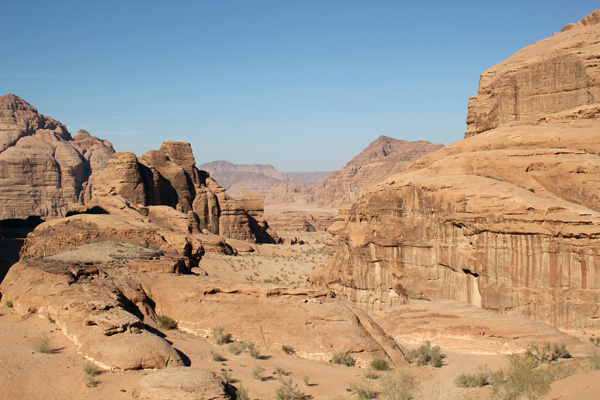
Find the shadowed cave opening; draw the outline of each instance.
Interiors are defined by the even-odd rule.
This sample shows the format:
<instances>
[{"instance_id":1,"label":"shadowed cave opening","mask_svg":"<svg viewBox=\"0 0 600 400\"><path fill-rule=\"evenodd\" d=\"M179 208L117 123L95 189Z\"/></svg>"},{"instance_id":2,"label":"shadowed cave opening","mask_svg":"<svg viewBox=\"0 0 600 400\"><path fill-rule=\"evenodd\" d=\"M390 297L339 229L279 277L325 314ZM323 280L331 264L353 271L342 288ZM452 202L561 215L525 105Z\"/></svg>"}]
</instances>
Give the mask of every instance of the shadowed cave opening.
<instances>
[{"instance_id":1,"label":"shadowed cave opening","mask_svg":"<svg viewBox=\"0 0 600 400\"><path fill-rule=\"evenodd\" d=\"M19 261L19 254L27 234L35 229L35 227L45 221L39 216L30 216L25 219L8 219L0 220L0 283L1 283L12 265Z\"/></svg>"},{"instance_id":2,"label":"shadowed cave opening","mask_svg":"<svg viewBox=\"0 0 600 400\"><path fill-rule=\"evenodd\" d=\"M470 275L476 278L480 275L476 273L471 271L472 270L466 269L463 268L462 270L465 274Z\"/></svg>"}]
</instances>

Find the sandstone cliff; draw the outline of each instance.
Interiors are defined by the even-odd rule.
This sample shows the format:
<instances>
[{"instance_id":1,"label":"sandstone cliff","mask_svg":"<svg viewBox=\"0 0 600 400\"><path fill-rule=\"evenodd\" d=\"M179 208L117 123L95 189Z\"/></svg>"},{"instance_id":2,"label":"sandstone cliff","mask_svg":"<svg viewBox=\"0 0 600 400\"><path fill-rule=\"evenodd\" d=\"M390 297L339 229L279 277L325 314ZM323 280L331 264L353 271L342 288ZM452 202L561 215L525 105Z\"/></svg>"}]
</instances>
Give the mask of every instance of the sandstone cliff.
<instances>
[{"instance_id":1,"label":"sandstone cliff","mask_svg":"<svg viewBox=\"0 0 600 400\"><path fill-rule=\"evenodd\" d=\"M506 124L518 122L535 122L552 114L572 109L583 112L586 106L596 104L600 95L600 43L596 39L600 11L595 11L577 23L565 26L561 32L528 46L503 62L489 69L481 76L478 93L469 99L466 138Z\"/></svg>"},{"instance_id":2,"label":"sandstone cliff","mask_svg":"<svg viewBox=\"0 0 600 400\"><path fill-rule=\"evenodd\" d=\"M70 204L85 202L89 200L95 177L104 168L114 152L112 145L107 141L90 136L86 131L80 131L73 139L64 125L53 119L39 114L37 109L12 93L0 97L0 219L19 218L23 219L33 215L43 217L59 217L65 215Z\"/></svg>"},{"instance_id":3,"label":"sandstone cliff","mask_svg":"<svg viewBox=\"0 0 600 400\"><path fill-rule=\"evenodd\" d=\"M566 112L554 107L579 91L559 84L560 73L540 72L556 86L555 94L547 94L547 86L535 83L538 75L527 68L554 65L560 72L564 65L555 60L569 60L576 40L579 54L600 58L600 25L581 24L530 46L483 75L478 96L469 103L469 126L466 139L433 153L410 165L405 172L394 176L363 194L330 229L338 243L338 250L333 260L310 277L313 283L331 288L368 309L381 309L413 299L457 299L500 312L520 314L561 328L600 328L598 304L600 300L600 204L598 200L600 164L598 137L599 104L568 102ZM515 89L519 94L530 93L520 105L528 104L529 122L514 119L515 112L482 100L514 99ZM508 79L517 64L528 72L516 79ZM593 77L594 67L586 68L588 76ZM594 84L586 88L593 94ZM547 99L539 104L532 99ZM566 74L564 83L573 76ZM505 85L507 79L514 84Z\"/></svg>"},{"instance_id":4,"label":"sandstone cliff","mask_svg":"<svg viewBox=\"0 0 600 400\"><path fill-rule=\"evenodd\" d=\"M189 233L206 232L236 239L254 242L270 243L276 241L276 234L272 232L263 216L264 200L261 195L243 194L236 199L229 196L222 187L205 172L196 168L190 144L182 142L164 142L159 150L148 151L138 159L133 153L125 152L117 153L97 179L93 198L118 195L130 204L142 207L162 205L171 207L190 216Z\"/></svg>"}]
</instances>

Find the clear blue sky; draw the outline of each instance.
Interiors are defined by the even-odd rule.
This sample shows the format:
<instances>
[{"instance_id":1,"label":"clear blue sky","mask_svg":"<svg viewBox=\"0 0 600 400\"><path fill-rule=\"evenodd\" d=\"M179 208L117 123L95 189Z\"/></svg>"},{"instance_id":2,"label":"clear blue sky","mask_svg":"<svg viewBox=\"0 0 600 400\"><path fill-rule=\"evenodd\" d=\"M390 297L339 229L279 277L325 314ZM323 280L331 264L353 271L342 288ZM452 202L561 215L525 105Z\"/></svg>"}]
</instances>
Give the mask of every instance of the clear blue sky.
<instances>
[{"instance_id":1,"label":"clear blue sky","mask_svg":"<svg viewBox=\"0 0 600 400\"><path fill-rule=\"evenodd\" d=\"M525 46L559 31L566 23L575 22L600 6L596 1L427 1L343 0L67 1L0 0L0 94L15 93L36 107L42 113L65 123L72 134L83 128L113 143L117 151L131 151L140 155L167 140L191 141L198 164L223 159L238 163L272 164L281 171L313 171L338 169L380 135L449 144L463 138L468 98L476 93L480 74Z\"/></svg>"}]
</instances>

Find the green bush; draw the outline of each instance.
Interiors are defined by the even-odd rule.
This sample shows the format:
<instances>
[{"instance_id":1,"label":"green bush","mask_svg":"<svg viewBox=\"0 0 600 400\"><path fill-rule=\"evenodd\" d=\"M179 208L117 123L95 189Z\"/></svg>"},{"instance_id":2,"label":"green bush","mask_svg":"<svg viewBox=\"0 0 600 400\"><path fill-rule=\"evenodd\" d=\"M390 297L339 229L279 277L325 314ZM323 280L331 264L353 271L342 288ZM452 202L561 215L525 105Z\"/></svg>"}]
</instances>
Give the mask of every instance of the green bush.
<instances>
[{"instance_id":1,"label":"green bush","mask_svg":"<svg viewBox=\"0 0 600 400\"><path fill-rule=\"evenodd\" d=\"M441 354L441 350L439 346L432 347L430 342L426 341L422 346L409 352L407 358L410 363L415 363L419 366L430 365L437 368L442 366L442 360L444 356Z\"/></svg>"},{"instance_id":2,"label":"green bush","mask_svg":"<svg viewBox=\"0 0 600 400\"><path fill-rule=\"evenodd\" d=\"M283 376L287 376L288 374L281 366L277 366L273 372L274 375L277 375L281 377Z\"/></svg>"},{"instance_id":3,"label":"green bush","mask_svg":"<svg viewBox=\"0 0 600 400\"><path fill-rule=\"evenodd\" d=\"M167 316L163 315L158 315L157 317L157 321L160 328L169 330L177 328L176 327L177 323L171 318Z\"/></svg>"},{"instance_id":4,"label":"green bush","mask_svg":"<svg viewBox=\"0 0 600 400\"><path fill-rule=\"evenodd\" d=\"M377 371L385 371L389 370L389 365L387 361L383 359L375 359L377 360L373 360L370 364L370 368Z\"/></svg>"},{"instance_id":5,"label":"green bush","mask_svg":"<svg viewBox=\"0 0 600 400\"><path fill-rule=\"evenodd\" d=\"M383 399L388 400L412 400L419 390L419 384L413 376L405 369L400 369L394 373L384 376L381 383L382 393Z\"/></svg>"},{"instance_id":6,"label":"green bush","mask_svg":"<svg viewBox=\"0 0 600 400\"><path fill-rule=\"evenodd\" d=\"M6 303L5 303L8 308L13 308L13 304L14 305L12 301L11 300L7 300Z\"/></svg>"},{"instance_id":7,"label":"green bush","mask_svg":"<svg viewBox=\"0 0 600 400\"><path fill-rule=\"evenodd\" d=\"M226 344L231 342L231 334L225 332L223 328L221 327L217 327L213 329L212 334L217 344L220 345Z\"/></svg>"},{"instance_id":8,"label":"green bush","mask_svg":"<svg viewBox=\"0 0 600 400\"><path fill-rule=\"evenodd\" d=\"M286 344L282 345L282 351L287 354L290 355L296 354L295 353L295 351L293 347L288 345L284 345Z\"/></svg>"},{"instance_id":9,"label":"green bush","mask_svg":"<svg viewBox=\"0 0 600 400\"><path fill-rule=\"evenodd\" d=\"M337 364L348 366L354 366L356 362L356 360L346 351L337 351L339 352L335 352L330 360L330 362Z\"/></svg>"}]
</instances>

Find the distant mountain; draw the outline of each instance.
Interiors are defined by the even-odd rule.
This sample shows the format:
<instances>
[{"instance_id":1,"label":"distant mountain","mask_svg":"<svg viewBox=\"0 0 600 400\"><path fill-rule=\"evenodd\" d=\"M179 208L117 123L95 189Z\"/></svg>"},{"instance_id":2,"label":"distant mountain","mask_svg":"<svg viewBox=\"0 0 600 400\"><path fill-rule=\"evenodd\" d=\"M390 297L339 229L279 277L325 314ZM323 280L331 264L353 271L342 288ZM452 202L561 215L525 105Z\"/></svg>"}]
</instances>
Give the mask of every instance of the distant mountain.
<instances>
[{"instance_id":1,"label":"distant mountain","mask_svg":"<svg viewBox=\"0 0 600 400\"><path fill-rule=\"evenodd\" d=\"M274 187L268 192L265 201L266 205L299 204L313 204L321 208L337 208L349 205L368 188L403 170L412 162L445 146L441 144L434 144L427 141L405 141L384 136L380 136L358 155L348 162L346 166L337 171L332 173L314 185L300 187L299 185L288 183Z\"/></svg>"},{"instance_id":2,"label":"distant mountain","mask_svg":"<svg viewBox=\"0 0 600 400\"><path fill-rule=\"evenodd\" d=\"M313 184L327 176L332 172L300 172L284 173L277 170L271 165L251 164L253 165L235 164L227 161L221 160L198 165L198 168L209 172L212 177L225 187L227 191L230 195L235 196L241 191L248 191L265 194L272 187L284 184Z\"/></svg>"}]
</instances>

